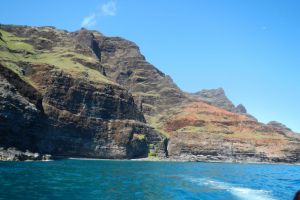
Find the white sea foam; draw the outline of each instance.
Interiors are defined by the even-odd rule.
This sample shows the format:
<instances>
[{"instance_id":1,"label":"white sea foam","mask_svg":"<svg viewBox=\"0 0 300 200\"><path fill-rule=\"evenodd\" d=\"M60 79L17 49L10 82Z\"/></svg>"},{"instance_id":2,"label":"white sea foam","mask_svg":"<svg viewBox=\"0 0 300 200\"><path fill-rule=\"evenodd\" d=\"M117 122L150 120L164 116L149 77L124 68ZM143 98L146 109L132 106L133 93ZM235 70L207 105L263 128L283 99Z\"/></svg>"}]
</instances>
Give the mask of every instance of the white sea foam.
<instances>
[{"instance_id":1,"label":"white sea foam","mask_svg":"<svg viewBox=\"0 0 300 200\"><path fill-rule=\"evenodd\" d=\"M262 190L257 190L249 188L242 187L236 186L235 185L224 182L212 180L213 179L202 178L196 179L198 178L189 178L189 180L203 186L206 186L210 188L215 189L224 190L231 193L233 195L242 200L277 200L272 196L270 191Z\"/></svg>"},{"instance_id":2,"label":"white sea foam","mask_svg":"<svg viewBox=\"0 0 300 200\"><path fill-rule=\"evenodd\" d=\"M69 157L66 159L73 160L111 160L109 159L104 159L92 158L88 158L74 157Z\"/></svg>"}]
</instances>

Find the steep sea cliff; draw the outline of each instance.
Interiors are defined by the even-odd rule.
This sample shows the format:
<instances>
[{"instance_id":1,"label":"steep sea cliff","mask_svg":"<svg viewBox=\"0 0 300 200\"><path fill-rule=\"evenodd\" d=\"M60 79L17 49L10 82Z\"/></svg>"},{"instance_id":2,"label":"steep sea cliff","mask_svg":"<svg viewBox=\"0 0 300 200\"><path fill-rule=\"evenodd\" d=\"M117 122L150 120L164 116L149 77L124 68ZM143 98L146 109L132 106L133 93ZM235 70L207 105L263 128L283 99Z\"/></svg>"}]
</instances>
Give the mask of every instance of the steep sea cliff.
<instances>
[{"instance_id":1,"label":"steep sea cliff","mask_svg":"<svg viewBox=\"0 0 300 200\"><path fill-rule=\"evenodd\" d=\"M165 159L189 161L266 162L282 162L295 163L300 161L300 137L291 130L277 122L266 124L261 123L248 113L245 107L241 105L236 106L226 97L224 89L206 90L192 94L185 92L178 88L171 78L146 61L136 44L119 37L108 37L98 32L84 29L74 32L70 32L52 27L38 27L7 25L0 25L0 143L2 160L19 160L34 159L34 153L38 153L37 159L47 158L49 154L56 156L119 159L144 158Z\"/></svg>"}]
</instances>

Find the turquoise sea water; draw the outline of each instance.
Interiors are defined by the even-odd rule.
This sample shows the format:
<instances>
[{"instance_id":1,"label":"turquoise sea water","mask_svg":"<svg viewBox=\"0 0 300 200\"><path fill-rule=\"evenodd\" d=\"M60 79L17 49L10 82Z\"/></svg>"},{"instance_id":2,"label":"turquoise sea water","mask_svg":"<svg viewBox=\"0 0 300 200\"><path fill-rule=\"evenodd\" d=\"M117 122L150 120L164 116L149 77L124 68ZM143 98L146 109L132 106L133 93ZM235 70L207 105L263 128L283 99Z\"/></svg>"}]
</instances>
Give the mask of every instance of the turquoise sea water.
<instances>
[{"instance_id":1,"label":"turquoise sea water","mask_svg":"<svg viewBox=\"0 0 300 200\"><path fill-rule=\"evenodd\" d=\"M300 187L300 166L294 165L243 164L207 163L158 162L134 161L79 160L58 160L60 161L40 162L0 162L0 199L20 199L24 200L31 199L53 199L74 200L79 199L104 200L135 199L164 200L174 199L227 200L287 200L292 199L294 194Z\"/></svg>"}]
</instances>

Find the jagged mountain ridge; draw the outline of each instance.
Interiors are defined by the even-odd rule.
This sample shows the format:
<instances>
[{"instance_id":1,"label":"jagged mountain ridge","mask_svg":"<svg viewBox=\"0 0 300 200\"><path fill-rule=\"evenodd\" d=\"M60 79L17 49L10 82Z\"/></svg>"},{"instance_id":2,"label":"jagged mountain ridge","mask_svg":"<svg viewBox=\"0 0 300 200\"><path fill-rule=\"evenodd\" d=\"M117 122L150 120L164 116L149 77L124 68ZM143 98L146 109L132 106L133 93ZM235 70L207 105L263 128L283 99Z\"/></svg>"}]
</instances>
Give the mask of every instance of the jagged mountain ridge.
<instances>
[{"instance_id":1,"label":"jagged mountain ridge","mask_svg":"<svg viewBox=\"0 0 300 200\"><path fill-rule=\"evenodd\" d=\"M20 77L25 83L33 86L42 95L42 109L37 109L46 119L42 127L48 127L44 138L34 135L27 138L39 138L28 142L27 146L40 144L32 150L56 155L96 157L105 158L119 158L142 157L148 154L162 157L168 155L170 159L189 160L201 160L267 162L299 162L299 138L292 131L275 128L273 124L265 125L258 122L244 113L243 106L235 107L236 111L225 109L220 105L205 101L182 91L173 83L172 79L147 62L136 44L118 37L107 37L98 32L83 29L73 33L56 29L52 27L37 27L1 25L2 38L4 42L1 46L1 64L12 73ZM6 125L0 127L7 132L6 138L1 140L1 146L9 137L9 133L19 134L11 126L12 121L6 119ZM12 111L4 108L8 101L1 101L0 115ZM12 87L20 93L24 90L10 82ZM9 92L4 90L2 99L6 99ZM9 81L7 77L2 77L3 81ZM22 121L26 122L28 118L22 117ZM48 148L45 142L52 144ZM21 115L28 111L22 110ZM61 131L55 131L57 126ZM40 127L41 123L35 121ZM34 132L29 129L28 133ZM72 140L63 139L68 137Z\"/></svg>"},{"instance_id":2,"label":"jagged mountain ridge","mask_svg":"<svg viewBox=\"0 0 300 200\"><path fill-rule=\"evenodd\" d=\"M190 95L206 103L226 110L230 112L246 115L251 118L257 121L257 119L248 113L247 114L247 110L244 105L240 104L239 104L236 106L233 104L231 100L227 97L223 88L219 88L215 89L204 89L198 92L194 93L190 93Z\"/></svg>"},{"instance_id":3,"label":"jagged mountain ridge","mask_svg":"<svg viewBox=\"0 0 300 200\"><path fill-rule=\"evenodd\" d=\"M216 89L211 89L209 90L205 89L195 93L191 94L192 95L207 103L224 109L230 112L234 112L244 114L248 113L247 112L246 108L241 104L240 104L237 106L234 105L228 98L225 94L225 92L223 88L218 88Z\"/></svg>"}]
</instances>

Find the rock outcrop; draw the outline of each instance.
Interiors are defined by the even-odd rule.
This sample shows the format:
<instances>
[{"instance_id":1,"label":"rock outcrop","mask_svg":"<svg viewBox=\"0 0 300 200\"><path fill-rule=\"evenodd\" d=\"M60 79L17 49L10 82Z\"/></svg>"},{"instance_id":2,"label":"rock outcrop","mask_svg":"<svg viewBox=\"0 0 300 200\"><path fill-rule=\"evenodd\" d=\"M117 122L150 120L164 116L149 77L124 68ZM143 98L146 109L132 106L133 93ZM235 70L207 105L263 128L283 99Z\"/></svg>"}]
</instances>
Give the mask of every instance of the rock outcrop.
<instances>
[{"instance_id":1,"label":"rock outcrop","mask_svg":"<svg viewBox=\"0 0 300 200\"><path fill-rule=\"evenodd\" d=\"M247 112L247 111L244 105L240 104L235 107L235 112L238 113L246 114Z\"/></svg>"},{"instance_id":2,"label":"rock outcrop","mask_svg":"<svg viewBox=\"0 0 300 200\"><path fill-rule=\"evenodd\" d=\"M247 112L246 108L241 104L240 104L237 106L234 105L227 97L223 88L217 88L219 89L202 90L198 92L191 94L193 96L199 99L200 100L205 102L209 104L226 110L230 112L240 113L242 114L246 114Z\"/></svg>"},{"instance_id":3,"label":"rock outcrop","mask_svg":"<svg viewBox=\"0 0 300 200\"><path fill-rule=\"evenodd\" d=\"M45 154L46 155L42 155L38 153L33 153L28 151L24 152L18 150L14 148L7 148L9 149L0 148L0 160L3 161L49 161L52 159L51 155Z\"/></svg>"},{"instance_id":4,"label":"rock outcrop","mask_svg":"<svg viewBox=\"0 0 300 200\"><path fill-rule=\"evenodd\" d=\"M146 61L136 44L120 37L107 37L98 32L84 29L74 32L59 30L52 27L40 27L0 25L1 38L0 43L0 144L2 155L0 159L21 160L33 158L29 152L37 152L41 155L50 154L57 156L88 157L119 159L135 158L153 156L175 160L200 161L263 162L300 162L300 137L287 128L277 123L263 124L248 114L244 105L234 106L226 96L223 89L207 90L192 94L181 91L169 77ZM11 151L12 147L16 148L20 153Z\"/></svg>"},{"instance_id":5,"label":"rock outcrop","mask_svg":"<svg viewBox=\"0 0 300 200\"><path fill-rule=\"evenodd\" d=\"M292 132L292 130L283 124L279 122L275 121L271 121L266 125L268 125L284 133L291 132Z\"/></svg>"}]
</instances>

